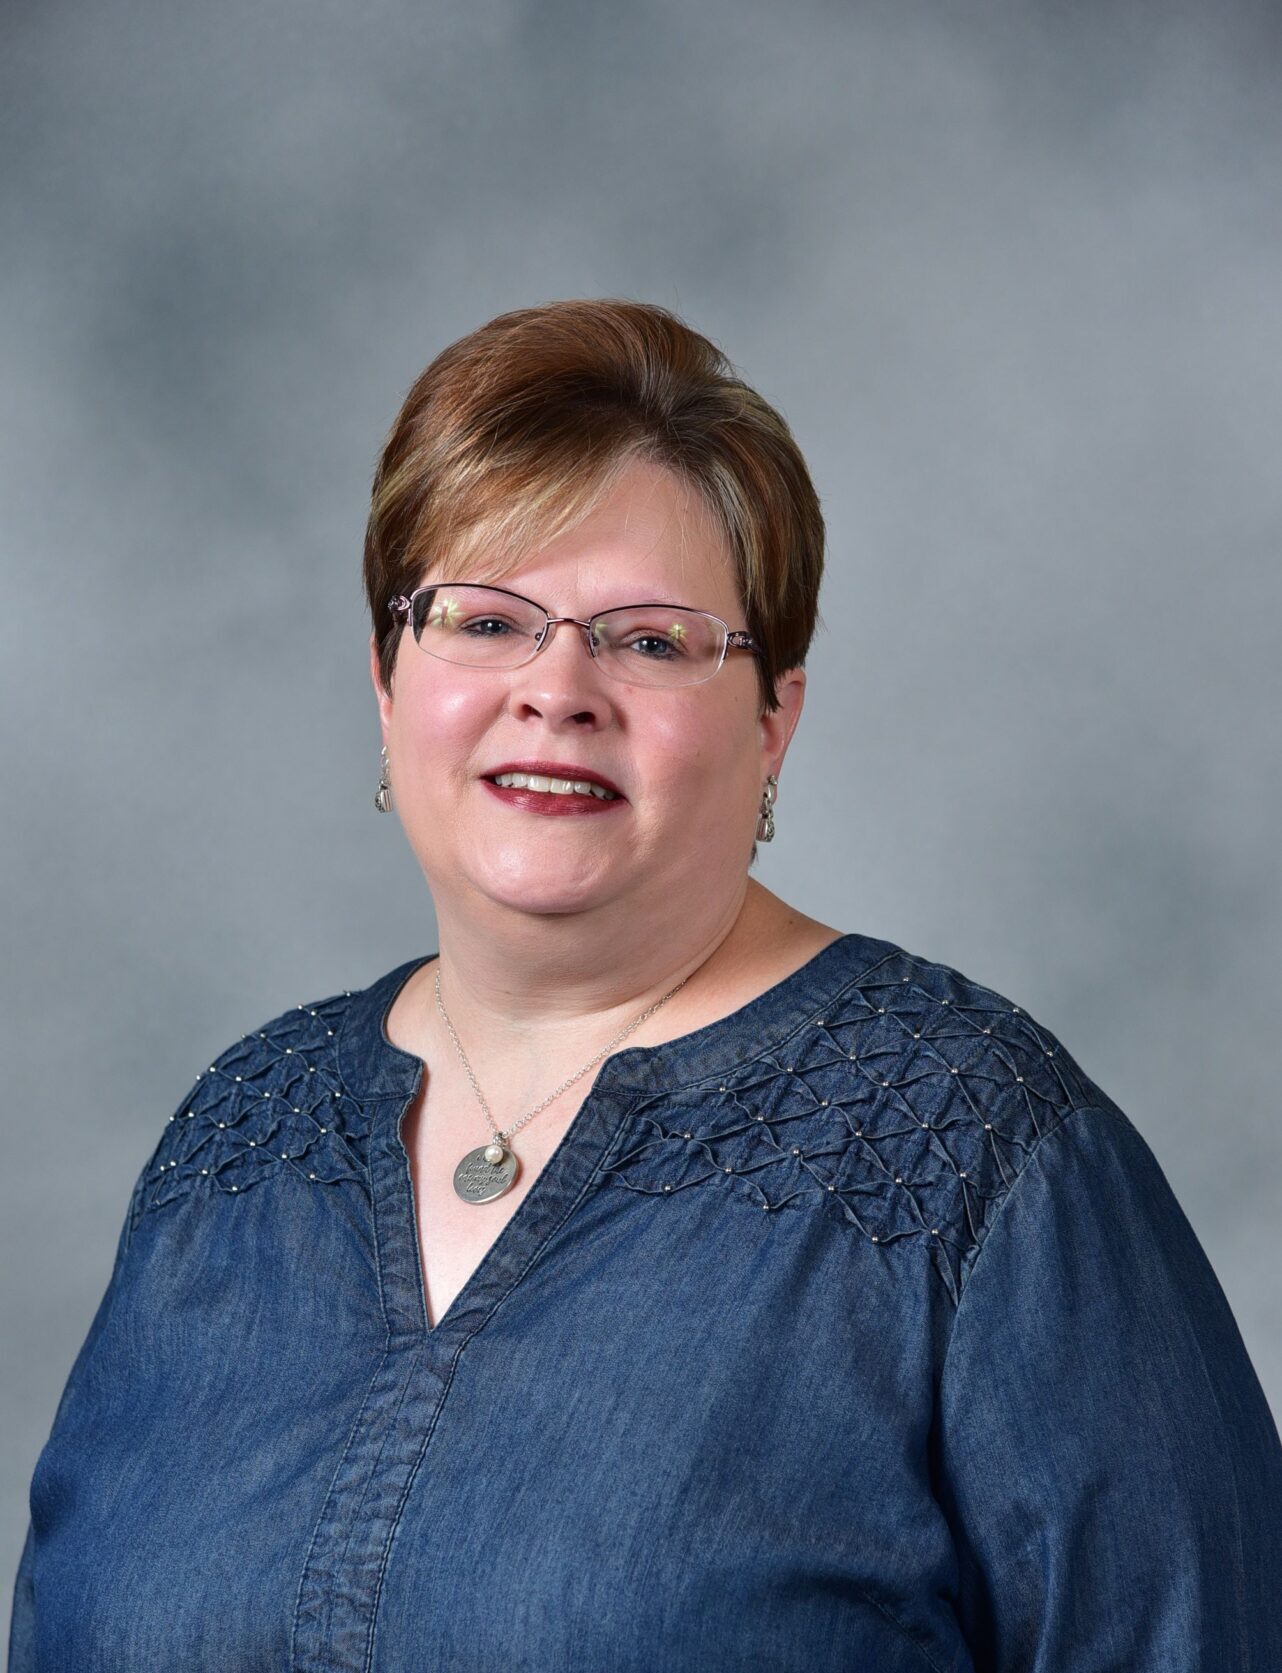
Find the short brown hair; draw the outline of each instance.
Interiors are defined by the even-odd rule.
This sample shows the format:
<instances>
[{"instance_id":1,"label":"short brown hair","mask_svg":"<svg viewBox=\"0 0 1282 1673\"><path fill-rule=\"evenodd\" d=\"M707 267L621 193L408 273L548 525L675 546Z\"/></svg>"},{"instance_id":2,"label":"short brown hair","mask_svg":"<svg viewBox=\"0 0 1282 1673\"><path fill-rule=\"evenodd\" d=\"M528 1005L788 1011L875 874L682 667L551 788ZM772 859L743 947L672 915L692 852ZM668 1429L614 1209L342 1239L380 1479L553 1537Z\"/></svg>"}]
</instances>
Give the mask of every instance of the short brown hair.
<instances>
[{"instance_id":1,"label":"short brown hair","mask_svg":"<svg viewBox=\"0 0 1282 1673\"><path fill-rule=\"evenodd\" d=\"M721 350L663 306L607 298L552 302L502 314L445 348L413 383L386 439L374 475L362 574L378 645L382 688L390 692L399 631L389 600L412 591L430 563L442 580L503 579L536 544L570 528L593 508L628 461L640 458L670 467L700 490L727 538L747 619L745 623L765 652L757 661L764 712L778 707L774 686L780 673L803 663L817 624L825 535L819 501L800 450L782 416L739 377Z\"/></svg>"}]
</instances>

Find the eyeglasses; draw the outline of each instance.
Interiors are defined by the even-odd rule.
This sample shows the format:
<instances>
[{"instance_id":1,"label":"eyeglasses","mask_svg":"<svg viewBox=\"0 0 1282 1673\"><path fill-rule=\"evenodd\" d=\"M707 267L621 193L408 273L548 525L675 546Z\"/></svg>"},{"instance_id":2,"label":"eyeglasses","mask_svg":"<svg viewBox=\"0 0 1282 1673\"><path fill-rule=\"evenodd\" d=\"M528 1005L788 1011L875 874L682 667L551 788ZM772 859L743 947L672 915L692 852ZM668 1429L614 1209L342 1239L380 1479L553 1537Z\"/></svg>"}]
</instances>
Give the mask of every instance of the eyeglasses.
<instances>
[{"instance_id":1,"label":"eyeglasses","mask_svg":"<svg viewBox=\"0 0 1282 1673\"><path fill-rule=\"evenodd\" d=\"M555 624L563 621L584 629L588 651L605 674L626 684L651 687L674 687L706 681L721 668L727 649L745 649L760 657L762 649L746 630L731 630L723 620L709 613L659 602L630 605L597 613L587 620L550 616L542 606L507 589L475 584L436 584L391 599L391 613L409 623L418 645L430 654L450 663L489 669L511 669L529 662L543 649Z\"/></svg>"}]
</instances>

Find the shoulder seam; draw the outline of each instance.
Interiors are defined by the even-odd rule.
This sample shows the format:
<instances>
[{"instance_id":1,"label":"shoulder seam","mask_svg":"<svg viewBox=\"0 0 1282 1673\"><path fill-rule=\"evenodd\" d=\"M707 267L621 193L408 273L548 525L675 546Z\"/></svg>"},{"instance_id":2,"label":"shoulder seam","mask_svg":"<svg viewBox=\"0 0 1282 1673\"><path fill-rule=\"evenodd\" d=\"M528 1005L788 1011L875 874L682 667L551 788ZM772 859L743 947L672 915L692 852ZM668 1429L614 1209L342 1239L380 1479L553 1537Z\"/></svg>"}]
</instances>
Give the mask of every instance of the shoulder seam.
<instances>
[{"instance_id":1,"label":"shoulder seam","mask_svg":"<svg viewBox=\"0 0 1282 1673\"><path fill-rule=\"evenodd\" d=\"M986 1247L998 1224L1025 1177L1035 1163L1039 1163L1042 1148L1075 1117L1089 1113L1102 1114L1112 1113L1100 1105L1088 1103L1074 1106L1063 1113L1058 1121L1042 1133L1033 1146L1014 1180L1008 1188L986 1226L984 1238L979 1244L975 1256L960 1283L954 1317L959 1313L967 1289L982 1259Z\"/></svg>"}]
</instances>

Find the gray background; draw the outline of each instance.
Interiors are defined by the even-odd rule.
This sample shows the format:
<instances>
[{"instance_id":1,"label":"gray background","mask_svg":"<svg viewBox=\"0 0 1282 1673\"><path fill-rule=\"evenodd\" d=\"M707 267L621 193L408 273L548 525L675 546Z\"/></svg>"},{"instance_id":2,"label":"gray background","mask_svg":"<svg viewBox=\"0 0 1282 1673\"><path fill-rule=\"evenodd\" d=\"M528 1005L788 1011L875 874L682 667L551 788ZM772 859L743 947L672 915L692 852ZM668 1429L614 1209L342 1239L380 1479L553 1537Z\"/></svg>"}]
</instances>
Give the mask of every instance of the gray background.
<instances>
[{"instance_id":1,"label":"gray background","mask_svg":"<svg viewBox=\"0 0 1282 1673\"><path fill-rule=\"evenodd\" d=\"M1282 412L1279 24L1265 6L801 4L635 3L96 4L8 6L0 67L3 747L4 1389L0 1554L17 1563L30 1473L108 1274L130 1187L170 1111L215 1052L284 1007L364 983L435 944L429 897L397 824L373 812L379 742L358 576L373 459L408 384L439 348L500 310L556 297L615 293L667 303L713 337L791 421L824 499L832 541L807 707L784 773L762 880L811 914L953 964L1031 1010L1124 1107L1151 1144L1221 1279L1275 1412L1282 1411L1282 1305L1275 1254L1282 1152L1272 1031L1279 1009L1279 422Z\"/></svg>"}]
</instances>

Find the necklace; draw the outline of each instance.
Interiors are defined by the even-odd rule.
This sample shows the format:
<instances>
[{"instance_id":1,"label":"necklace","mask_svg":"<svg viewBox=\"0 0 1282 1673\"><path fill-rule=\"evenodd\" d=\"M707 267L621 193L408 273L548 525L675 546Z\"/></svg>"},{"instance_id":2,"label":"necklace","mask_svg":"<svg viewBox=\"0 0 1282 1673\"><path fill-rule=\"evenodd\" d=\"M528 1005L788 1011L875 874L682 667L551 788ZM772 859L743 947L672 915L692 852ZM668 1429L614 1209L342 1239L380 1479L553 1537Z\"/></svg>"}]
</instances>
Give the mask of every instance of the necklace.
<instances>
[{"instance_id":1,"label":"necklace","mask_svg":"<svg viewBox=\"0 0 1282 1673\"><path fill-rule=\"evenodd\" d=\"M539 1104L503 1132L498 1129L485 1099L443 1004L440 985L440 966L438 959L434 983L436 1003L493 1134L492 1142L469 1150L457 1164L453 1178L455 1191L466 1203L481 1204L495 1199L510 1189L517 1176L519 1161L506 1142L515 1132L606 1056L622 1040L676 993L688 981L688 976L631 1022L594 1057Z\"/></svg>"}]
</instances>

